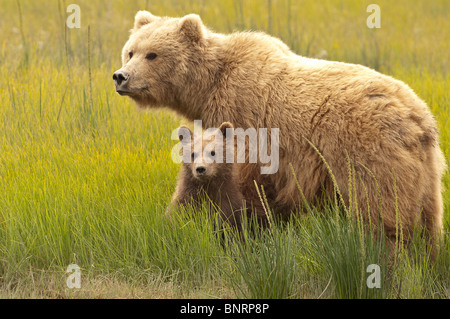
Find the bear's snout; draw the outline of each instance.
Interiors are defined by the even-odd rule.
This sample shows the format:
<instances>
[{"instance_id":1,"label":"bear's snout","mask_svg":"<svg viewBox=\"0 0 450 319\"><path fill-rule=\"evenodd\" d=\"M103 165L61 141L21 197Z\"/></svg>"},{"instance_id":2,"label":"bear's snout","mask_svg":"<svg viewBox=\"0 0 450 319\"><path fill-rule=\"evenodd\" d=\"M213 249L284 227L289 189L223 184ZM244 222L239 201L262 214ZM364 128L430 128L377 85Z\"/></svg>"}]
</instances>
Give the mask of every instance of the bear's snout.
<instances>
[{"instance_id":1,"label":"bear's snout","mask_svg":"<svg viewBox=\"0 0 450 319\"><path fill-rule=\"evenodd\" d=\"M124 71L120 70L118 71L116 71L113 75L113 79L115 83L116 91L120 94L125 92L124 88L128 82L128 81L130 77L128 73Z\"/></svg>"},{"instance_id":2,"label":"bear's snout","mask_svg":"<svg viewBox=\"0 0 450 319\"><path fill-rule=\"evenodd\" d=\"M196 171L198 175L204 175L206 171L206 168L204 166L200 166L196 168Z\"/></svg>"}]
</instances>

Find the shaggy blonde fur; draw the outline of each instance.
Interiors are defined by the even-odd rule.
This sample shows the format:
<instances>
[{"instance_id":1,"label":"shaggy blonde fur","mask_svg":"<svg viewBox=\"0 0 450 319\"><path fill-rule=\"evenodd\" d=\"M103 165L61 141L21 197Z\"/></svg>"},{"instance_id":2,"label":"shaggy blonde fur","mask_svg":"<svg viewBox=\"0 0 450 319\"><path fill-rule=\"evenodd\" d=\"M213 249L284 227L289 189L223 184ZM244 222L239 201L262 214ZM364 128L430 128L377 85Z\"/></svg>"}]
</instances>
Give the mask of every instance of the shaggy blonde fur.
<instances>
[{"instance_id":1,"label":"shaggy blonde fur","mask_svg":"<svg viewBox=\"0 0 450 319\"><path fill-rule=\"evenodd\" d=\"M199 16L193 14L180 18L157 17L141 10L135 17L135 27L123 49L123 66L121 70L129 75L129 79L115 88L123 95L128 95L143 107L168 107L191 120L202 120L204 128L216 127L226 120L238 128L280 128L280 169L274 175L261 175L257 164L244 165L240 173L245 197L256 198L253 179L264 186L269 202L283 214L287 214L301 203L302 199L292 174L289 163L293 166L300 186L307 200L311 202L318 200L323 192L332 197L337 185L347 206L356 197L358 205L352 205L376 226L383 223L388 235L396 235L400 221L404 238L408 239L415 224L423 225L433 238L441 233L443 226L443 207L441 195L441 178L445 169L445 160L439 144L436 122L426 104L404 83L360 65L311 59L296 55L281 41L263 33L251 32L239 32L227 35L215 33L205 27ZM349 187L349 168L353 166L355 186ZM321 157L326 160L338 185L333 184L330 173ZM151 52L158 56L151 61L145 58Z\"/></svg>"}]
</instances>

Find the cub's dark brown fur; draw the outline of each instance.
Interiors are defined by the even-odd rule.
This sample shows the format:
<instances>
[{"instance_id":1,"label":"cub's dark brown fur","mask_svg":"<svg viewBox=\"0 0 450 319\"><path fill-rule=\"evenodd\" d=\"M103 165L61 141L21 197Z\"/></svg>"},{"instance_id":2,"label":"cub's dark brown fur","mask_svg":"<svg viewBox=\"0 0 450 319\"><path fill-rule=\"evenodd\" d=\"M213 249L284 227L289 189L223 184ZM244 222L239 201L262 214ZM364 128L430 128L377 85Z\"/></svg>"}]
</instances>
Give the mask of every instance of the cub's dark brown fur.
<instances>
[{"instance_id":1,"label":"cub's dark brown fur","mask_svg":"<svg viewBox=\"0 0 450 319\"><path fill-rule=\"evenodd\" d=\"M202 142L201 153L196 151L194 144L194 137L192 131L186 127L180 127L178 133L180 141L185 146L191 147L190 160L184 157L175 193L172 199L171 207L191 205L199 206L203 200L209 201L220 214L222 220L240 229L241 225L241 215L244 211L245 204L243 195L240 188L238 164L232 163L228 163L224 160L219 162L215 156L223 155L225 160L226 148L226 128L234 128L230 123L226 122L219 127L220 132L216 132L212 134L205 134L198 140ZM221 133L222 140L216 137L215 133ZM170 206L166 213L170 218L171 210ZM218 147L223 147L223 153L219 152ZM186 141L186 135L190 136L190 141ZM213 158L217 161L212 162Z\"/></svg>"}]
</instances>

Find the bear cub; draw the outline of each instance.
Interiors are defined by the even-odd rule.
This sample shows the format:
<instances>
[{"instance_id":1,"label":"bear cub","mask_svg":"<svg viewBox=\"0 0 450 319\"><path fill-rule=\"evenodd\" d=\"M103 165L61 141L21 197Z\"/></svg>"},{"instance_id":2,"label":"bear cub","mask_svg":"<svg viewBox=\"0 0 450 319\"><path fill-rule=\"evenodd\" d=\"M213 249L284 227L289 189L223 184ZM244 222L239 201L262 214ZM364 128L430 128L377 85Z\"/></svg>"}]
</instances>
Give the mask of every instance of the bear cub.
<instances>
[{"instance_id":1,"label":"bear cub","mask_svg":"<svg viewBox=\"0 0 450 319\"><path fill-rule=\"evenodd\" d=\"M241 215L245 209L245 202L240 187L239 174L239 170L234 161L227 163L226 158L228 144L228 150L235 150L234 135L229 129L233 129L232 123L227 122L223 122L218 129L208 132L207 131L200 136L195 137L192 131L187 127L183 126L178 129L178 137L182 146L183 151L186 147L190 152L183 152L183 157L181 170L179 174L176 190L173 196L171 204L165 213L170 219L171 208L176 207L192 205L199 208L203 200L209 201L213 207L213 211L219 211L221 222L226 222L241 231Z\"/></svg>"}]
</instances>

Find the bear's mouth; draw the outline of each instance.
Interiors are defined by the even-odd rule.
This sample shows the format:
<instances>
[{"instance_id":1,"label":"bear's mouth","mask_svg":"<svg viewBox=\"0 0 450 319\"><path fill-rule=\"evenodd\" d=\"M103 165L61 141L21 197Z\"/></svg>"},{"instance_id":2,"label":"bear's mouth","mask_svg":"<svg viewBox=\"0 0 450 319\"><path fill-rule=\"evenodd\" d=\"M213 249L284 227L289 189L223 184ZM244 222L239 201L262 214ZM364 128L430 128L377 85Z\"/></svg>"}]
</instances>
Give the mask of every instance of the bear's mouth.
<instances>
[{"instance_id":1,"label":"bear's mouth","mask_svg":"<svg viewBox=\"0 0 450 319\"><path fill-rule=\"evenodd\" d=\"M199 181L201 182L205 182L210 181L214 179L214 176L211 175L207 173L198 174L200 173L194 173L194 177Z\"/></svg>"},{"instance_id":2,"label":"bear's mouth","mask_svg":"<svg viewBox=\"0 0 450 319\"><path fill-rule=\"evenodd\" d=\"M128 96L132 95L132 92L123 90L116 90L117 93L122 96Z\"/></svg>"},{"instance_id":3,"label":"bear's mouth","mask_svg":"<svg viewBox=\"0 0 450 319\"><path fill-rule=\"evenodd\" d=\"M116 91L119 95L124 96L133 96L137 95L142 92L149 88L149 86L146 86L132 91L123 89L116 89Z\"/></svg>"}]
</instances>

